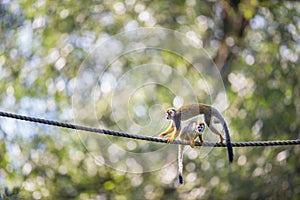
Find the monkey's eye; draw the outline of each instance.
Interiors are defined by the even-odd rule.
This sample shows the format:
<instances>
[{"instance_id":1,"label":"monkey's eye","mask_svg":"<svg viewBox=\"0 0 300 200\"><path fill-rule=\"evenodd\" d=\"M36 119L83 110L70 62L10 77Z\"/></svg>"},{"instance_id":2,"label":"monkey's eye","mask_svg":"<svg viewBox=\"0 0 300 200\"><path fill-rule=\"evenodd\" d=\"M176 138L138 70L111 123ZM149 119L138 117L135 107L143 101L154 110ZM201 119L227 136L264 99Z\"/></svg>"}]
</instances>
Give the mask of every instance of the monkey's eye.
<instances>
[{"instance_id":1,"label":"monkey's eye","mask_svg":"<svg viewBox=\"0 0 300 200\"><path fill-rule=\"evenodd\" d=\"M202 123L197 126L197 131L201 133L204 132L205 126L206 125Z\"/></svg>"}]
</instances>

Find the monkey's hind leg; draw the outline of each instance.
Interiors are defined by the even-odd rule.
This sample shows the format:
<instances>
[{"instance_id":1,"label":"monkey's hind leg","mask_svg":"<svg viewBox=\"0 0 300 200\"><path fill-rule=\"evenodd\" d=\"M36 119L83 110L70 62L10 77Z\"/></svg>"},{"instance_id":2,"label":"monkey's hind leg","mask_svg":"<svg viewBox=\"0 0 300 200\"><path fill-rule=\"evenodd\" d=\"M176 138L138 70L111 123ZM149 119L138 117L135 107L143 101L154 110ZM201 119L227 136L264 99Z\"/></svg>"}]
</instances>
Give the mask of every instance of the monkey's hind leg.
<instances>
[{"instance_id":1,"label":"monkey's hind leg","mask_svg":"<svg viewBox=\"0 0 300 200\"><path fill-rule=\"evenodd\" d=\"M224 138L220 132L212 125L209 126L211 127L209 127L212 132L220 137L220 143L223 143L225 139Z\"/></svg>"},{"instance_id":2,"label":"monkey's hind leg","mask_svg":"<svg viewBox=\"0 0 300 200\"><path fill-rule=\"evenodd\" d=\"M174 126L173 122L171 122L170 126L163 132L158 136L161 138L162 138L171 133L174 131Z\"/></svg>"},{"instance_id":3,"label":"monkey's hind leg","mask_svg":"<svg viewBox=\"0 0 300 200\"><path fill-rule=\"evenodd\" d=\"M194 139L196 139L190 134L192 133L187 133L187 136L186 140L187 138L190 144L190 147L193 148L195 147L195 143Z\"/></svg>"},{"instance_id":4,"label":"monkey's hind leg","mask_svg":"<svg viewBox=\"0 0 300 200\"><path fill-rule=\"evenodd\" d=\"M191 148L194 148L195 146L195 141L194 140L190 140L190 144Z\"/></svg>"}]
</instances>

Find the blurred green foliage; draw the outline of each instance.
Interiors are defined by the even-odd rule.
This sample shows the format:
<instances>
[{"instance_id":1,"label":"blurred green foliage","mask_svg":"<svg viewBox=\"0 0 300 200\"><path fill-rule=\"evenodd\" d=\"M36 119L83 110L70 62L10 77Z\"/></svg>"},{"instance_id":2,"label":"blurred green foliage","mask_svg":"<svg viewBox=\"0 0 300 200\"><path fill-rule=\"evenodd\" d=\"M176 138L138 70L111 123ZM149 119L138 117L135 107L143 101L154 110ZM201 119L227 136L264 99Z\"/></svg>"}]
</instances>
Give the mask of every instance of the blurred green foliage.
<instances>
[{"instance_id":1,"label":"blurred green foliage","mask_svg":"<svg viewBox=\"0 0 300 200\"><path fill-rule=\"evenodd\" d=\"M188 35L195 34L203 47L214 60L222 75L229 101L229 105L225 115L230 125L233 141L293 139L299 138L300 128L300 69L299 65L300 45L300 3L293 1L225 0L219 1L162 1L136 0L114 1L56 1L44 0L32 1L28 0L12 1L5 0L0 3L0 110L64 121L72 121L72 89L79 67L95 44L101 43L101 38L140 27L162 27L172 29ZM241 148L235 148L235 160L233 164L228 164L224 149L215 149L204 159L185 156L185 174L186 184L179 186L176 179L176 162L164 169L140 174L135 174L118 171L95 161L72 131L1 118L0 123L0 199L298 199L300 195L300 146ZM179 64L183 73L193 73L188 63L166 53L161 59L172 66ZM99 124L111 128L116 128L107 106L101 104L96 107L102 111ZM167 99L164 88L157 88L159 92L151 105L158 99ZM87 119L93 111L86 110L81 113L81 119ZM128 59L127 68L132 62L143 64L143 60L136 61Z\"/></svg>"}]
</instances>

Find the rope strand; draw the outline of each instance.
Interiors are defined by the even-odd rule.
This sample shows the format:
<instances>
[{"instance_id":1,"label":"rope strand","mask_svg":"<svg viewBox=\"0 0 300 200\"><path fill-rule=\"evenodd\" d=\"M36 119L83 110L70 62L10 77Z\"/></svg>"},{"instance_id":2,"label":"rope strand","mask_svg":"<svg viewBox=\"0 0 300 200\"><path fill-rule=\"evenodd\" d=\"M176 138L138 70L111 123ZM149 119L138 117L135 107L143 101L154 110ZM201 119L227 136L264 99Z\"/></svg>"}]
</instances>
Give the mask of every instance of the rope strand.
<instances>
[{"instance_id":1,"label":"rope strand","mask_svg":"<svg viewBox=\"0 0 300 200\"><path fill-rule=\"evenodd\" d=\"M167 143L167 139L149 136L133 134L111 130L84 126L67 123L51 120L44 119L40 118L32 117L16 114L5 112L0 111L0 116L20 120L38 123L43 124L60 127L71 129L97 133L114 136L129 138L138 140L142 140L163 143ZM239 147L260 146L269 146L292 145L300 145L300 140L279 140L277 141L261 141L239 142L232 142L232 147ZM222 147L226 147L226 143L203 142L204 143L196 142L195 146L199 146ZM184 141L179 140L175 140L170 144L178 144L189 145L189 143Z\"/></svg>"}]
</instances>

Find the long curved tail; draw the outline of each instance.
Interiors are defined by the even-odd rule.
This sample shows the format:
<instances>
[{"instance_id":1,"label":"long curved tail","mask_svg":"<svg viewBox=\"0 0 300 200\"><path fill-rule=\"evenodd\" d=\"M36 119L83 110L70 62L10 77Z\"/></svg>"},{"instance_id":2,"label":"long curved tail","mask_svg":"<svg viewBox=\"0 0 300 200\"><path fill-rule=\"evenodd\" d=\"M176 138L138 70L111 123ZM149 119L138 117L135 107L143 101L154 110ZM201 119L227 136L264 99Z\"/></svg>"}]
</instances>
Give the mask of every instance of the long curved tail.
<instances>
[{"instance_id":1,"label":"long curved tail","mask_svg":"<svg viewBox=\"0 0 300 200\"><path fill-rule=\"evenodd\" d=\"M228 154L229 162L232 163L234 158L233 150L230 137L229 130L227 125L226 122L224 122L222 123L225 133L226 139L226 143Z\"/></svg>"},{"instance_id":2,"label":"long curved tail","mask_svg":"<svg viewBox=\"0 0 300 200\"><path fill-rule=\"evenodd\" d=\"M181 184L183 184L183 175L182 177L183 173L183 153L184 145L178 145L178 182Z\"/></svg>"},{"instance_id":3,"label":"long curved tail","mask_svg":"<svg viewBox=\"0 0 300 200\"><path fill-rule=\"evenodd\" d=\"M232 163L234 158L233 150L230 137L229 129L227 124L224 118L223 117L216 109L212 108L212 115L216 117L218 119L219 119L222 124L225 134L226 139L226 143L228 154L228 158L230 163Z\"/></svg>"}]
</instances>

